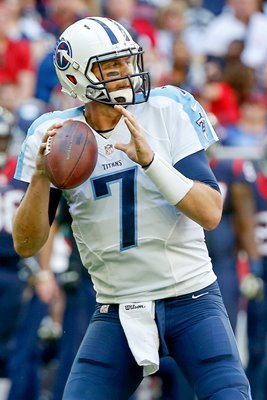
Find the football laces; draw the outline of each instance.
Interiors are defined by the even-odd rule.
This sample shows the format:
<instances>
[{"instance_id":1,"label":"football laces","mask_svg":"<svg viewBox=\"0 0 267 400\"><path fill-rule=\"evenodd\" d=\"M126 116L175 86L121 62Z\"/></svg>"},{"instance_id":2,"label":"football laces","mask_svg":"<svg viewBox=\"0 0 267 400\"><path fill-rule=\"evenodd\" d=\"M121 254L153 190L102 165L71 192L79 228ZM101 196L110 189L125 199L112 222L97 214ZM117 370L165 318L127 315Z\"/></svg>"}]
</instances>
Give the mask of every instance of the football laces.
<instances>
[{"instance_id":1,"label":"football laces","mask_svg":"<svg viewBox=\"0 0 267 400\"><path fill-rule=\"evenodd\" d=\"M47 141L46 143L46 147L44 155L48 155L50 153L52 144L53 137L51 136L49 136Z\"/></svg>"}]
</instances>

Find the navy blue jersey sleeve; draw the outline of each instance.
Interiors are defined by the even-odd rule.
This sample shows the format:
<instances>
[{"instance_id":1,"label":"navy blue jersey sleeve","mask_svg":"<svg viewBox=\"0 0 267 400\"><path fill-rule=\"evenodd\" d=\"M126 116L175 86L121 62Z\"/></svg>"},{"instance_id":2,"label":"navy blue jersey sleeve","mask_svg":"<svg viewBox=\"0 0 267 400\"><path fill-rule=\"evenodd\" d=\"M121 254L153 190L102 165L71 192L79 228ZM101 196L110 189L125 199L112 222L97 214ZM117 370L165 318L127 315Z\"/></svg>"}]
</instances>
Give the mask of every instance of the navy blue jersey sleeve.
<instances>
[{"instance_id":1,"label":"navy blue jersey sleeve","mask_svg":"<svg viewBox=\"0 0 267 400\"><path fill-rule=\"evenodd\" d=\"M204 150L201 150L197 152L188 156L177 162L174 166L176 169L187 177L193 180L202 182L210 186L219 192L220 192L219 186L215 177L209 165L208 159Z\"/></svg>"}]
</instances>

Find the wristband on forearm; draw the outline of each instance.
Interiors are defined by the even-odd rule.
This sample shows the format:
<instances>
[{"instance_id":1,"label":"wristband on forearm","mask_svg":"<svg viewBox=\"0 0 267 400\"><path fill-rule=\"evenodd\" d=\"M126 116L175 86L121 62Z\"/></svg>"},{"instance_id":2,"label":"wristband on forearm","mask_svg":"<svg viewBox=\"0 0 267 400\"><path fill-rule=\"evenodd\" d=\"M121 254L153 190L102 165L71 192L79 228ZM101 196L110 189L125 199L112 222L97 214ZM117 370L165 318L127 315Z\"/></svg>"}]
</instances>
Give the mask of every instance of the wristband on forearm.
<instances>
[{"instance_id":1,"label":"wristband on forearm","mask_svg":"<svg viewBox=\"0 0 267 400\"><path fill-rule=\"evenodd\" d=\"M158 188L164 197L168 200L170 204L175 205L181 201L193 186L193 180L186 177L178 171L171 165L162 158L157 154L155 154L153 160L149 166L144 169L146 174Z\"/></svg>"}]
</instances>

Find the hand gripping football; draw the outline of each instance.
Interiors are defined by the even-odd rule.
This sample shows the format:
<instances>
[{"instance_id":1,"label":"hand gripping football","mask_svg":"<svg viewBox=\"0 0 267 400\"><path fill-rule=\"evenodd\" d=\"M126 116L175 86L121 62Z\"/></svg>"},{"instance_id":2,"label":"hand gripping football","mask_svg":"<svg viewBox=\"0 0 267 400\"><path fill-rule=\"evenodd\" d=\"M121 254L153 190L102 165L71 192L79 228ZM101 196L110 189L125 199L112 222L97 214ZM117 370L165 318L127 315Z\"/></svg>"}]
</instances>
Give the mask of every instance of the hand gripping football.
<instances>
[{"instance_id":1,"label":"hand gripping football","mask_svg":"<svg viewBox=\"0 0 267 400\"><path fill-rule=\"evenodd\" d=\"M90 177L96 165L98 153L96 140L94 134L88 125L80 121L68 120L59 128L54 136L50 136L47 142L44 159L45 166L47 174L51 182L59 189L69 189L77 187Z\"/></svg>"}]
</instances>

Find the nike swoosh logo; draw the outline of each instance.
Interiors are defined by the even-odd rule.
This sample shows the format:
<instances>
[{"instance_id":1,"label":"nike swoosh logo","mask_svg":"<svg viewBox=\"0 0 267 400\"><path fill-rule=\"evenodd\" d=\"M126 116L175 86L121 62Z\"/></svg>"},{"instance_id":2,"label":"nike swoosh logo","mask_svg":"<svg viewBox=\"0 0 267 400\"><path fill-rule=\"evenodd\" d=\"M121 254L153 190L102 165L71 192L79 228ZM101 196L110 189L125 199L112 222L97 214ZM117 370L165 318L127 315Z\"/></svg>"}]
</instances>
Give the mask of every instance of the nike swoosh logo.
<instances>
[{"instance_id":1,"label":"nike swoosh logo","mask_svg":"<svg viewBox=\"0 0 267 400\"><path fill-rule=\"evenodd\" d=\"M195 103L195 104L191 106L191 109L195 112L197 109L197 103Z\"/></svg>"},{"instance_id":2,"label":"nike swoosh logo","mask_svg":"<svg viewBox=\"0 0 267 400\"><path fill-rule=\"evenodd\" d=\"M202 293L198 295L193 294L192 297L192 299L196 299L203 296L208 294L210 292L206 292Z\"/></svg>"}]
</instances>

